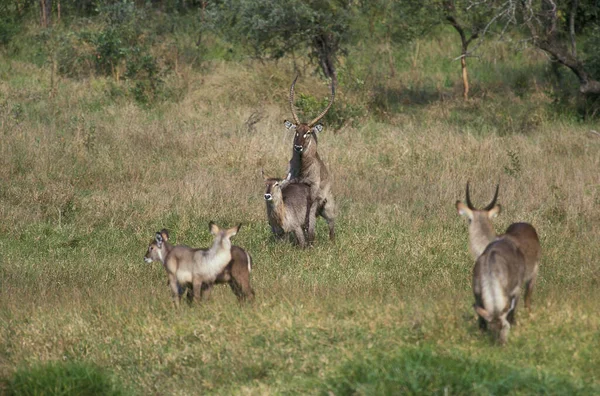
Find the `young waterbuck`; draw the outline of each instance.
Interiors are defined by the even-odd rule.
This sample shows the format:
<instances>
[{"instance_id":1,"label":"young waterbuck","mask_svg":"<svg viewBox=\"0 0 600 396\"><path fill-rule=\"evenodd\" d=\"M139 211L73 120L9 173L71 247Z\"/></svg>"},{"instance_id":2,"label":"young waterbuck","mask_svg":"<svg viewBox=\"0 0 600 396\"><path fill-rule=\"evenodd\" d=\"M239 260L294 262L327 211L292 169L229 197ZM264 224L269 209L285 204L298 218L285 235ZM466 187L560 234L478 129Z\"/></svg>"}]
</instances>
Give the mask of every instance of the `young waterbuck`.
<instances>
[{"instance_id":1,"label":"young waterbuck","mask_svg":"<svg viewBox=\"0 0 600 396\"><path fill-rule=\"evenodd\" d=\"M288 233L294 233L296 241L302 248L306 247L305 229L307 228L307 223L315 223L314 214L310 212L311 205L310 192L310 188L307 184L301 183L289 183L288 181L276 178L268 178L263 174L266 187L264 196L266 204L268 221L272 231L276 237L282 238ZM307 215L313 217L307 220Z\"/></svg>"},{"instance_id":2,"label":"young waterbuck","mask_svg":"<svg viewBox=\"0 0 600 396\"><path fill-rule=\"evenodd\" d=\"M208 249L197 249L182 245L172 247L165 257L162 245L156 253L160 262L161 255L164 259L162 261L167 273L175 307L179 307L183 287L192 286L194 300L202 297L202 288L203 284L211 286L232 260L232 247L230 238L236 235L241 225L225 230L210 221L209 229L214 238L212 246ZM165 242L163 233L158 233L155 247L151 245L145 258L146 263L153 261L152 251L159 248L158 241Z\"/></svg>"},{"instance_id":3,"label":"young waterbuck","mask_svg":"<svg viewBox=\"0 0 600 396\"><path fill-rule=\"evenodd\" d=\"M466 205L459 201L455 202L459 214L467 217L469 224L468 228L469 232L469 245L470 251L474 259L478 259L490 243L498 238L503 237L511 240L520 251L524 257L524 271L523 280L525 283L525 305L527 309L531 309L531 297L538 271L541 249L538 236L535 229L531 224L525 223L514 223L509 226L504 234L498 236L495 232L491 220L497 216L501 210L501 206L496 203L498 197L499 185L496 186L496 190L491 203L482 209L476 209L471 202L469 191L469 183L467 183L466 192Z\"/></svg>"},{"instance_id":4,"label":"young waterbuck","mask_svg":"<svg viewBox=\"0 0 600 396\"><path fill-rule=\"evenodd\" d=\"M293 154L288 167L287 181L295 183L306 183L310 188L311 208L307 214L308 230L308 239L311 243L314 239L315 221L308 221L318 215L324 218L328 224L330 241L335 239L335 203L331 188L331 178L327 168L317 152L317 132L322 131L323 127L318 123L326 114L332 105L335 97L335 85L332 81L331 90L331 99L327 107L314 119L308 123L300 123L294 107L294 88L298 77L297 75L291 86L289 99L293 122L285 121L285 126L289 129L295 130L293 145Z\"/></svg>"},{"instance_id":5,"label":"young waterbuck","mask_svg":"<svg viewBox=\"0 0 600 396\"><path fill-rule=\"evenodd\" d=\"M473 272L472 286L475 299L474 309L479 316L479 327L484 331L488 326L492 332L502 345L506 342L511 325L515 323L515 313L525 269L525 259L521 251L510 237L502 236L489 244L477 259Z\"/></svg>"},{"instance_id":6,"label":"young waterbuck","mask_svg":"<svg viewBox=\"0 0 600 396\"><path fill-rule=\"evenodd\" d=\"M253 263L250 254L240 247L235 245L231 247L231 259L229 263L221 273L216 277L215 284L223 284L227 283L240 302L254 299L254 292L251 287L250 282L250 275ZM164 229L156 233L155 237L150 243L144 259L147 263L157 261L164 265L164 260L174 247L168 242L169 238L168 231ZM201 295L203 299L209 297L212 286L211 284L202 284ZM194 295L188 292L188 298L191 299ZM184 288L180 288L179 293L182 294Z\"/></svg>"}]
</instances>

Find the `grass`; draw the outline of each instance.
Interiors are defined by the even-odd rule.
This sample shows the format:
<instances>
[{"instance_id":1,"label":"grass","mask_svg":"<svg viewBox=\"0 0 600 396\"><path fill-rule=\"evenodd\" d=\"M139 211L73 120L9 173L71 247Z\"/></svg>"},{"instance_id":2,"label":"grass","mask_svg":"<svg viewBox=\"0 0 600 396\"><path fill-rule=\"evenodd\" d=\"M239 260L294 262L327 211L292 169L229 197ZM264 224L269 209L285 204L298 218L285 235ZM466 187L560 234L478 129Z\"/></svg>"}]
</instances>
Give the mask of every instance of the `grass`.
<instances>
[{"instance_id":1,"label":"grass","mask_svg":"<svg viewBox=\"0 0 600 396\"><path fill-rule=\"evenodd\" d=\"M421 43L422 69L413 70L398 51L398 80L381 82L383 70L374 65L371 76L363 73L370 57L349 59L339 79L361 76L363 91L348 83L340 88L335 102L364 110L358 118L334 130L326 124L318 148L334 177L334 191L338 205L337 242L327 242L325 223L319 221L316 247L303 251L272 239L266 220L260 171L283 175L290 155L291 137L282 124L289 114L286 97L293 69L287 59L275 64L215 62L201 73L182 64L174 83L188 88L180 101L146 108L110 95L112 81L100 77L78 80L58 78L52 91L49 69L11 58L0 60L0 373L6 393L17 384L40 394L25 380L40 369L50 385L89 375L93 384L123 383L124 393L189 394L200 393L233 394L327 393L342 394L435 393L464 394L598 393L600 365L594 354L598 341L600 227L599 140L587 132L591 125L555 116L543 82L543 67L535 57L511 58L498 47L480 63L472 62L475 95L464 104L444 82L458 80L459 67L444 66L439 56L452 42ZM464 198L465 181L471 180L474 205L482 206L489 201L498 181L503 212L495 223L499 232L515 221L530 221L540 233L543 256L531 314L520 308L507 346L499 347L477 330L469 281L473 263L467 251L466 226L454 209L454 201ZM240 307L227 287L218 287L209 302L173 311L162 267L141 261L153 233L166 226L177 243L209 246L208 221L223 225L244 224L234 242L250 251L255 261L252 282L258 296L253 304ZM305 73L295 89L320 100L329 94L327 83ZM512 74L502 77L511 68L531 71L538 82L524 84L525 94L514 95ZM252 130L246 125L253 113L261 117ZM380 102L378 91L390 96Z\"/></svg>"}]
</instances>

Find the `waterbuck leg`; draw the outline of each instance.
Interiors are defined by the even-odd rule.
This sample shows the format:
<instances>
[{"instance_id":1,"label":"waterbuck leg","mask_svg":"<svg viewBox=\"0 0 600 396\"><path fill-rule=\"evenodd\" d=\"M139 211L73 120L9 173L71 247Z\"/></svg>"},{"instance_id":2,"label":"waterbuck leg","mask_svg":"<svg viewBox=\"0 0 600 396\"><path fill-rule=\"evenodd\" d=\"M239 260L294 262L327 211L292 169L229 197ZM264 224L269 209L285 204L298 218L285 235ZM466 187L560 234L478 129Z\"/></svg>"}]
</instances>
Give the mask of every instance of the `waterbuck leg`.
<instances>
[{"instance_id":1,"label":"waterbuck leg","mask_svg":"<svg viewBox=\"0 0 600 396\"><path fill-rule=\"evenodd\" d=\"M535 285L536 277L534 276L533 278L526 282L525 293L524 300L525 306L529 312L531 309L531 296Z\"/></svg>"},{"instance_id":2,"label":"waterbuck leg","mask_svg":"<svg viewBox=\"0 0 600 396\"><path fill-rule=\"evenodd\" d=\"M200 294L201 292L201 300L205 301L210 299L210 297L212 289L213 284L202 283L201 289Z\"/></svg>"},{"instance_id":3,"label":"waterbuck leg","mask_svg":"<svg viewBox=\"0 0 600 396\"><path fill-rule=\"evenodd\" d=\"M486 331L487 329L487 322L485 319L478 315L478 326L481 331ZM483 303L482 299L480 295L475 295L475 305L479 307L483 307Z\"/></svg>"},{"instance_id":4,"label":"waterbuck leg","mask_svg":"<svg viewBox=\"0 0 600 396\"><path fill-rule=\"evenodd\" d=\"M202 288L203 288L203 284L201 278L197 276L195 276L192 281L193 287L193 297L196 302L200 301L203 295Z\"/></svg>"},{"instance_id":5,"label":"waterbuck leg","mask_svg":"<svg viewBox=\"0 0 600 396\"><path fill-rule=\"evenodd\" d=\"M301 226L299 226L294 229L294 233L296 237L297 241L300 246L300 247L305 248L306 246L306 242L304 234L304 231Z\"/></svg>"},{"instance_id":6,"label":"waterbuck leg","mask_svg":"<svg viewBox=\"0 0 600 396\"><path fill-rule=\"evenodd\" d=\"M325 219L328 225L329 231L329 237L331 241L335 241L335 212L334 214L335 209L335 205L332 197L329 197L325 202L319 214Z\"/></svg>"},{"instance_id":7,"label":"waterbuck leg","mask_svg":"<svg viewBox=\"0 0 600 396\"><path fill-rule=\"evenodd\" d=\"M315 238L316 216L317 211L318 207L317 203L313 201L309 197L307 200L307 209L305 221L307 238L309 244L313 243Z\"/></svg>"},{"instance_id":8,"label":"waterbuck leg","mask_svg":"<svg viewBox=\"0 0 600 396\"><path fill-rule=\"evenodd\" d=\"M180 298L181 298L180 287L174 274L169 274L168 276L169 280L169 284L171 291L173 302L176 308L179 308Z\"/></svg>"},{"instance_id":9,"label":"waterbuck leg","mask_svg":"<svg viewBox=\"0 0 600 396\"><path fill-rule=\"evenodd\" d=\"M515 316L519 298L520 297L516 296L513 298L515 299L514 303L514 307L508 314L506 318L506 319L510 324L512 327L517 326L516 318Z\"/></svg>"}]
</instances>

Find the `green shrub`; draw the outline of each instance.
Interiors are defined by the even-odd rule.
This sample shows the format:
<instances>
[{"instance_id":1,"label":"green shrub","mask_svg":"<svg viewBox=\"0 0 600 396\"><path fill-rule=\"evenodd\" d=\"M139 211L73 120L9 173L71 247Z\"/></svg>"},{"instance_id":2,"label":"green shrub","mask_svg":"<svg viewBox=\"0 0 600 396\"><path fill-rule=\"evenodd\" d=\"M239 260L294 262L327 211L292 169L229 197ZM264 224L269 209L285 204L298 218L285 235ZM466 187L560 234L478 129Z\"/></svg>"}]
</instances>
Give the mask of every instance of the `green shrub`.
<instances>
[{"instance_id":1,"label":"green shrub","mask_svg":"<svg viewBox=\"0 0 600 396\"><path fill-rule=\"evenodd\" d=\"M34 366L20 368L15 373L6 383L6 395L124 395L129 393L105 371L91 364L75 362L51 362Z\"/></svg>"}]
</instances>

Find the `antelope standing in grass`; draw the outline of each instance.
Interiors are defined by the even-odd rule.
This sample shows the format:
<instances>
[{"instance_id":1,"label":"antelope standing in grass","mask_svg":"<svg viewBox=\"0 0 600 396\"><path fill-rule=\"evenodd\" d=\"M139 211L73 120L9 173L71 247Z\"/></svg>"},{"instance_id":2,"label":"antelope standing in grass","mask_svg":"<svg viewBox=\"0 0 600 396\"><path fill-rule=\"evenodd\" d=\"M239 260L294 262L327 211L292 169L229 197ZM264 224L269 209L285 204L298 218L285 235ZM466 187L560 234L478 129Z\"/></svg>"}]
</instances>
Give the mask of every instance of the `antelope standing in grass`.
<instances>
[{"instance_id":1,"label":"antelope standing in grass","mask_svg":"<svg viewBox=\"0 0 600 396\"><path fill-rule=\"evenodd\" d=\"M497 184L492 202L483 209L476 209L471 202L469 191L469 183L467 183L466 192L466 205L459 201L455 202L459 214L467 217L469 224L468 228L469 232L469 249L474 259L477 259L491 242L498 238L504 237L509 239L514 243L524 256L524 261L525 303L526 308L530 311L531 305L531 298L538 271L541 253L541 249L538 236L535 229L531 224L519 222L511 224L507 229L505 233L499 236L495 232L491 220L497 216L501 210L501 206L496 203L498 197L499 187Z\"/></svg>"},{"instance_id":2,"label":"antelope standing in grass","mask_svg":"<svg viewBox=\"0 0 600 396\"><path fill-rule=\"evenodd\" d=\"M506 343L511 325L515 324L515 313L525 269L525 259L521 251L510 237L501 236L489 244L477 259L473 272L472 286L475 299L474 309L479 316L479 325L482 330L488 327L501 344Z\"/></svg>"},{"instance_id":3,"label":"antelope standing in grass","mask_svg":"<svg viewBox=\"0 0 600 396\"><path fill-rule=\"evenodd\" d=\"M312 242L314 238L315 221L309 221L318 215L324 218L328 224L330 241L335 239L335 203L331 188L331 178L327 168L317 152L317 132L322 131L323 127L318 123L326 114L332 105L335 97L335 85L333 81L331 87L331 100L325 109L314 119L308 123L301 123L294 108L294 90L298 75L291 85L289 99L293 122L286 120L284 124L288 129L295 130L293 145L293 155L289 162L288 173L286 180L293 183L306 183L310 188L311 208L307 214L308 230L308 241Z\"/></svg>"},{"instance_id":4,"label":"antelope standing in grass","mask_svg":"<svg viewBox=\"0 0 600 396\"><path fill-rule=\"evenodd\" d=\"M315 223L314 213L310 211L311 205L310 192L310 188L307 184L301 183L289 183L288 181L276 178L267 178L263 172L263 176L266 186L264 197L265 198L268 220L272 230L276 237L282 238L288 233L294 233L296 241L302 248L306 247L305 229L308 223ZM312 216L309 220L306 216Z\"/></svg>"},{"instance_id":5,"label":"antelope standing in grass","mask_svg":"<svg viewBox=\"0 0 600 396\"><path fill-rule=\"evenodd\" d=\"M254 292L250 284L250 274L252 271L252 256L241 247L233 245L231 248L231 260L227 266L217 277L215 284L222 284L227 283L240 302L254 299ZM148 263L155 261L165 264L165 258L170 253L174 246L169 243L169 232L164 228L158 232L148 246L144 261ZM206 283L202 285L202 290L201 294L203 299L209 297L212 286ZM191 300L193 294L189 293L187 298ZM179 293L183 294L183 289L179 289Z\"/></svg>"},{"instance_id":6,"label":"antelope standing in grass","mask_svg":"<svg viewBox=\"0 0 600 396\"><path fill-rule=\"evenodd\" d=\"M254 292L251 287L250 282L250 275L253 263L250 254L240 247L233 245L231 248L231 260L225 268L217 277L215 281L216 284L223 284L227 283L240 302L254 299ZM164 229L156 233L155 237L149 244L144 260L148 263L158 261L164 265L165 259L170 252L175 247L168 242L169 238L168 231ZM211 284L202 284L201 297L204 299L209 297L212 286ZM193 294L188 292L188 300L192 298ZM182 294L184 288L180 288L179 293Z\"/></svg>"},{"instance_id":7,"label":"antelope standing in grass","mask_svg":"<svg viewBox=\"0 0 600 396\"><path fill-rule=\"evenodd\" d=\"M228 229L220 229L215 223L209 222L209 229L214 238L212 246L208 249L197 249L182 245L166 247L164 243L164 236L169 237L167 233L157 233L155 244L151 243L145 258L145 262L151 262L158 258L166 269L175 307L179 307L181 297L184 287L192 286L193 298L197 300L202 297L203 283L208 290L232 260L232 247L230 238L236 235L241 225Z\"/></svg>"}]
</instances>

